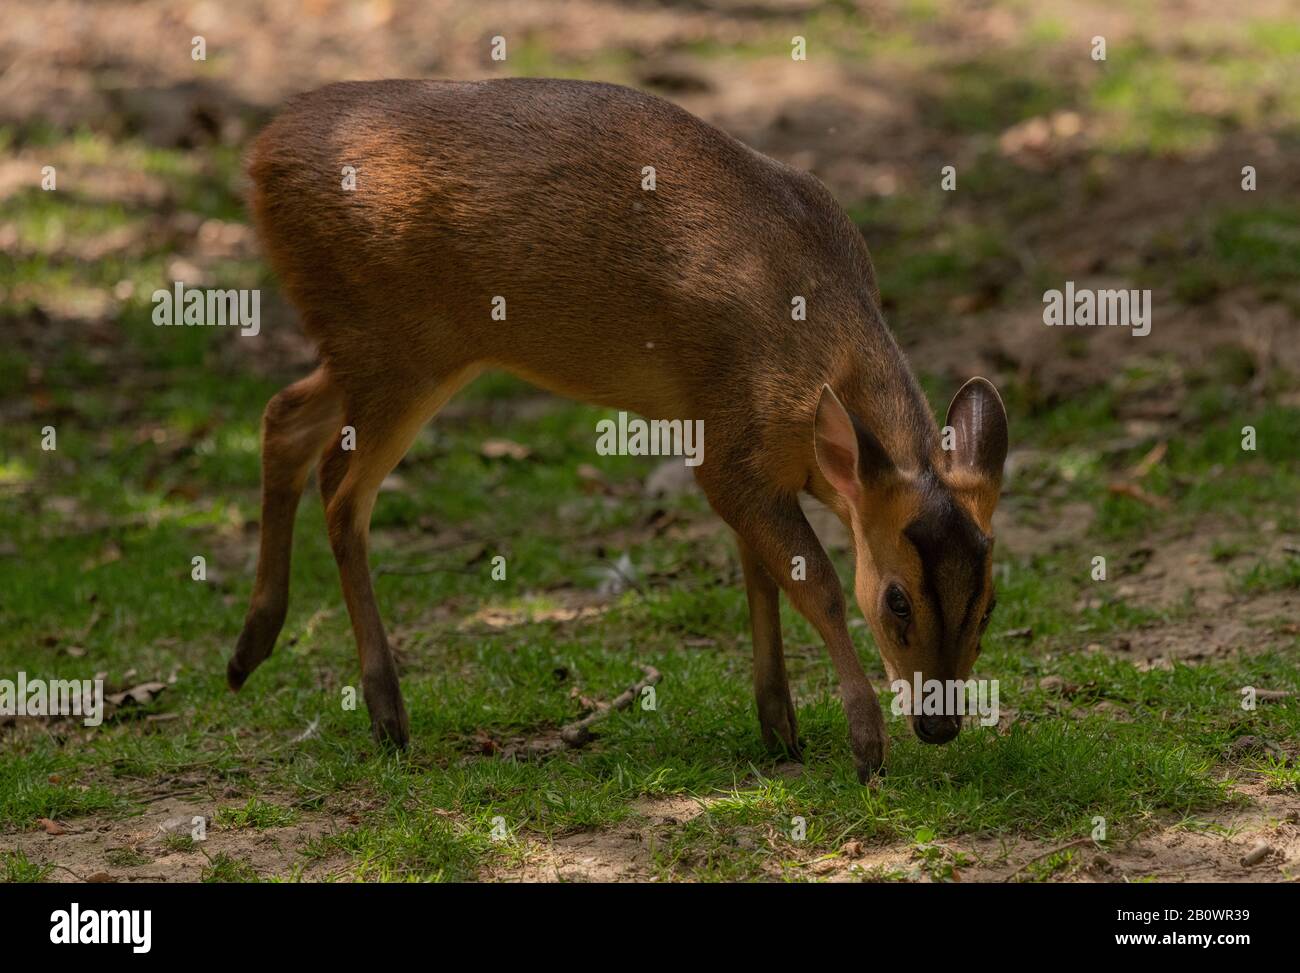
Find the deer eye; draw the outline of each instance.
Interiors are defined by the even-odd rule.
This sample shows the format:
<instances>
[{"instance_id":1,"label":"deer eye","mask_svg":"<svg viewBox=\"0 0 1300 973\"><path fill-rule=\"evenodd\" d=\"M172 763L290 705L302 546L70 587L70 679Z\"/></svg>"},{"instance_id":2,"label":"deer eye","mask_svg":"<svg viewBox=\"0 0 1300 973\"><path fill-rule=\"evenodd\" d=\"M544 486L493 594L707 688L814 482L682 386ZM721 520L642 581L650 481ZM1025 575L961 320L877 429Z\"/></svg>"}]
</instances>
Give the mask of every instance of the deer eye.
<instances>
[{"instance_id":1,"label":"deer eye","mask_svg":"<svg viewBox=\"0 0 1300 973\"><path fill-rule=\"evenodd\" d=\"M911 612L910 603L901 588L897 585L890 585L886 593L886 603L890 611L898 618L904 620L910 618Z\"/></svg>"}]
</instances>

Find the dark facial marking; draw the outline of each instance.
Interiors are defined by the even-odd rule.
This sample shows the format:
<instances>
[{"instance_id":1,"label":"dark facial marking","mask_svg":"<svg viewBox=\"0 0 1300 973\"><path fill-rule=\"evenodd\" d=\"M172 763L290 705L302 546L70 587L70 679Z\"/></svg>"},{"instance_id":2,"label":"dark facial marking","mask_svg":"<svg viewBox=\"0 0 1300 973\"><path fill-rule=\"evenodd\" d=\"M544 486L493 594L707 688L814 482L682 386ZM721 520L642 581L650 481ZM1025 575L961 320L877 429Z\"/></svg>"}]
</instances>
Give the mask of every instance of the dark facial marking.
<instances>
[{"instance_id":1,"label":"dark facial marking","mask_svg":"<svg viewBox=\"0 0 1300 973\"><path fill-rule=\"evenodd\" d=\"M915 546L921 565L924 588L938 615L941 650L956 648L950 645L966 627L975 608L984 595L984 566L992 541L979 530L973 520L931 473L924 482L922 503L918 517L904 529L904 536Z\"/></svg>"}]
</instances>

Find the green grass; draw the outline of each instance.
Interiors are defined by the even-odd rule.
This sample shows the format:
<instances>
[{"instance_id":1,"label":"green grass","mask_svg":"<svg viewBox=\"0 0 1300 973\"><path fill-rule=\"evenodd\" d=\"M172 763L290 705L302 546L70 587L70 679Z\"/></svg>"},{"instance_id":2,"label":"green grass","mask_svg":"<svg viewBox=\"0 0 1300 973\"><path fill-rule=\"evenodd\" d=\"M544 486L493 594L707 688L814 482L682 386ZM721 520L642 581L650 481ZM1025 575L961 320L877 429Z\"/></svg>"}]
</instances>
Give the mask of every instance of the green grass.
<instances>
[{"instance_id":1,"label":"green grass","mask_svg":"<svg viewBox=\"0 0 1300 973\"><path fill-rule=\"evenodd\" d=\"M228 604L184 573L185 517L119 536L127 556L93 571L87 587L119 608L78 639L109 672L127 665L162 674L178 666L184 675L162 695L156 709L184 715L165 733L150 732L136 721L115 721L75 749L47 737L25 738L0 759L0 770L18 785L3 789L7 825L129 807L126 782L198 770L249 795L215 810L220 828L291 826L298 812L257 795L272 782L306 801L359 800L368 808L362 823L313 843L308 859L347 857L359 878L460 879L519 860L527 839L611 826L629 818L633 799L664 794L726 795L664 845L657 868L683 867L705 879L761 875L764 855L720 856L742 828L779 828L797 813L808 817L808 850L833 850L847 836L870 841L899 840L924 827L946 837L1011 829L1044 838L1075 837L1098 813L1136 834L1154 814L1211 809L1226 798L1212 768L1223 747L1240 728L1232 694L1248 678L1261 685L1296 685L1283 659L1161 673L1098 657L1023 655L1020 643L990 636L978 674L1002 680L1004 697L1033 715L1006 735L970 730L951 748L924 748L896 723L889 775L876 790L856 785L830 669L806 624L787 615L787 641L807 752L806 770L796 781L779 780L757 737L748 690L743 593L692 563L690 546L668 542L633 551L679 571L673 580L618 600L603 616L581 625L528 622L499 632L460 632L455 622L420 622L425 607L445 602L519 605L509 581L495 594L476 570L378 578L379 600L404 637L405 687L416 746L401 759L373 751L364 714L339 706L339 687L355 679L347 621L336 599L319 514L308 501L296 551L294 608L278 651L238 698L221 686L221 665L242 616L242 598ZM1065 554L1014 570L1003 584L997 631L1029 625L1047 645L1076 646L1080 621L1096 634L1152 620L1111 606L1074 616L1071 571ZM654 713L634 708L609 720L592 749L514 762L483 752L484 734L498 745L556 727L580 713L572 692L609 698L634 679L636 662L654 663L665 674ZM48 581L28 586L17 619L64 618L56 646L87 627L95 608L62 613L58 565L75 566L95 545L51 546ZM1038 677L1054 673L1088 688L1075 704L1112 700L1134 716L1133 723L1078 718L1035 688ZM48 645L18 653L11 644L5 657L28 670L72 676L85 666ZM1285 739L1300 730L1290 709L1260 710L1258 733ZM516 471L524 495L546 494L549 472L532 463ZM89 792L49 783L32 787L33 771L94 782ZM127 581L142 570L167 588L163 599ZM551 501L576 505L575 524L589 501L550 486ZM213 859L211 880L246 874L232 861ZM685 648L680 640L704 633L720 640L716 648ZM576 577L584 555L568 550L560 555ZM314 720L318 734L295 745L289 742ZM509 827L508 841L492 840L497 816ZM502 524L503 509L494 522L505 537L521 528ZM418 463L402 475L423 482ZM44 622L18 631L50 631ZM201 535L213 522L192 521Z\"/></svg>"},{"instance_id":2,"label":"green grass","mask_svg":"<svg viewBox=\"0 0 1300 973\"><path fill-rule=\"evenodd\" d=\"M197 841L189 834L170 833L164 836L161 843L163 849L169 852L189 853L197 850Z\"/></svg>"},{"instance_id":3,"label":"green grass","mask_svg":"<svg viewBox=\"0 0 1300 973\"><path fill-rule=\"evenodd\" d=\"M205 883L245 883L258 881L259 877L253 867L248 863L223 853L217 853L203 870L201 880Z\"/></svg>"},{"instance_id":4,"label":"green grass","mask_svg":"<svg viewBox=\"0 0 1300 973\"><path fill-rule=\"evenodd\" d=\"M54 866L46 863L34 863L20 850L0 852L0 883L23 883L27 884L41 882L53 870Z\"/></svg>"},{"instance_id":5,"label":"green grass","mask_svg":"<svg viewBox=\"0 0 1300 973\"><path fill-rule=\"evenodd\" d=\"M1160 236L1153 242L1152 259L1141 275L1148 282L1171 284L1176 297L1188 304L1205 304L1235 287L1254 286L1266 299L1279 300L1294 308L1298 302L1295 289L1300 277L1300 208L1293 204L1273 202L1266 206L1243 204L1222 211L1194 216L1179 234Z\"/></svg>"},{"instance_id":6,"label":"green grass","mask_svg":"<svg viewBox=\"0 0 1300 973\"><path fill-rule=\"evenodd\" d=\"M152 859L147 855L134 848L116 848L109 851L105 856L105 860L111 865L117 867L134 867L150 863Z\"/></svg>"},{"instance_id":7,"label":"green grass","mask_svg":"<svg viewBox=\"0 0 1300 973\"><path fill-rule=\"evenodd\" d=\"M295 823L297 816L294 810L252 797L242 806L218 808L215 821L218 827L240 829L261 829L286 827Z\"/></svg>"},{"instance_id":8,"label":"green grass","mask_svg":"<svg viewBox=\"0 0 1300 973\"><path fill-rule=\"evenodd\" d=\"M1277 562L1259 562L1248 570L1240 579L1240 585L1243 591L1250 593L1300 588L1300 557L1292 555Z\"/></svg>"}]
</instances>

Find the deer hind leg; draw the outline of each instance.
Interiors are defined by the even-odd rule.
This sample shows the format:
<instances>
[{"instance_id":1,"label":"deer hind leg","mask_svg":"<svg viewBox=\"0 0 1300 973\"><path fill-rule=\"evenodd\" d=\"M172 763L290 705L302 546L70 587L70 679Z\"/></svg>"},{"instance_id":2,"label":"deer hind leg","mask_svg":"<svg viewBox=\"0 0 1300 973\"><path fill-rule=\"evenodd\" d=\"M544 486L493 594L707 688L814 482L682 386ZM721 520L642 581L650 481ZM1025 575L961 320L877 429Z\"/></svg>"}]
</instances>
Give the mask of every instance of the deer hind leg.
<instances>
[{"instance_id":1,"label":"deer hind leg","mask_svg":"<svg viewBox=\"0 0 1300 973\"><path fill-rule=\"evenodd\" d=\"M760 556L750 543L738 534L737 539L746 585L753 642L753 681L759 721L764 743L771 749L782 748L797 761L802 757L795 709L790 693L784 658L780 622L779 587L763 565Z\"/></svg>"},{"instance_id":2,"label":"deer hind leg","mask_svg":"<svg viewBox=\"0 0 1300 973\"><path fill-rule=\"evenodd\" d=\"M324 451L320 479L331 546L334 553L360 659L363 692L376 740L405 748L409 738L409 724L401 693L395 661L382 623L372 585L368 561L368 538L371 515L380 484L406 453L419 430L474 373L472 369L462 369L418 390L377 381L360 383L346 393L344 432L352 435L354 448L346 450L343 436Z\"/></svg>"},{"instance_id":3,"label":"deer hind leg","mask_svg":"<svg viewBox=\"0 0 1300 973\"><path fill-rule=\"evenodd\" d=\"M306 478L324 444L337 432L342 418L342 396L323 368L278 392L269 402L264 413L262 427L262 488L260 542L256 579L246 619L234 653L227 666L227 680L232 689L238 690L256 667L269 657L285 620L288 602L289 576L294 519Z\"/></svg>"}]
</instances>

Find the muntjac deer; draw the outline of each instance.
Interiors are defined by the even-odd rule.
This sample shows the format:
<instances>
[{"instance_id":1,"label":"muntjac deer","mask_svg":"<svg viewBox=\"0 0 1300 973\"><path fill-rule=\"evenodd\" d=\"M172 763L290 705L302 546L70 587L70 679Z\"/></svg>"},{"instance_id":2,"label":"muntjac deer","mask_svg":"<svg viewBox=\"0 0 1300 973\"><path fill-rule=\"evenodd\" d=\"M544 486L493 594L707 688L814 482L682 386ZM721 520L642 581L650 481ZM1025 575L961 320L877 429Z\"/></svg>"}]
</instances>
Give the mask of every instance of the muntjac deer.
<instances>
[{"instance_id":1,"label":"muntjac deer","mask_svg":"<svg viewBox=\"0 0 1300 973\"><path fill-rule=\"evenodd\" d=\"M252 211L264 248L321 356L317 371L273 396L263 416L261 548L251 605L227 674L235 690L271 652L286 615L293 517L308 474L317 461L330 539L359 652L364 694L376 738L405 746L409 730L395 665L372 590L367 553L369 521L379 487L425 423L464 385L485 369L501 369L560 395L654 418L703 420L709 448L694 474L711 505L736 534L748 594L758 717L765 742L799 757L800 744L782 651L778 598L782 591L823 637L836 670L860 780L884 765L888 739L881 708L850 640L842 584L797 501L804 490L832 509L850 530L856 555L856 593L891 679L965 679L993 607L991 522L1007 447L1006 411L991 383L973 378L958 391L946 415L952 441L945 444L921 390L884 322L870 256L859 231L819 180L761 155L663 99L609 84L520 79L479 82L403 81L339 83L296 98L258 138L250 157ZM946 743L961 727L955 716L912 715L913 730L923 742ZM341 448L343 427L352 426L354 449ZM806 301L806 320L791 314L797 296ZM346 166L355 169L355 188L344 188Z\"/></svg>"}]
</instances>

